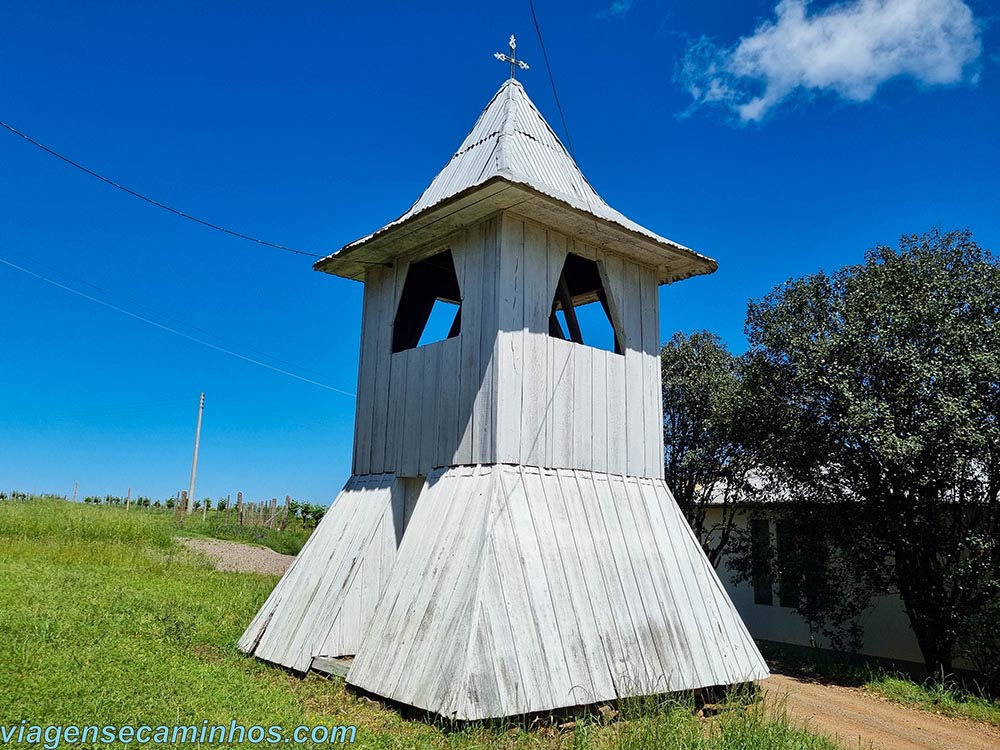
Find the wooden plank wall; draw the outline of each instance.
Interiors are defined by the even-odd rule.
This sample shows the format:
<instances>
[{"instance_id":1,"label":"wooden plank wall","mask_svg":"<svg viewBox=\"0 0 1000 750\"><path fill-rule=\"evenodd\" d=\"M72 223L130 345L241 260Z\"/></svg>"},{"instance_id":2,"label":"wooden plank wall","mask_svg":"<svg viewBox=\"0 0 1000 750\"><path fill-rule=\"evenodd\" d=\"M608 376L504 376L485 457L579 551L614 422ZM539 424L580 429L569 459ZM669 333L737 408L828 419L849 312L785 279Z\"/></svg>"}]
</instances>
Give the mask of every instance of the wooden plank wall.
<instances>
[{"instance_id":1,"label":"wooden plank wall","mask_svg":"<svg viewBox=\"0 0 1000 750\"><path fill-rule=\"evenodd\" d=\"M502 217L499 272L500 308L496 355L498 380L497 462L585 470L659 478L663 476L662 412L659 355L660 340L657 284L654 270L580 242L508 213ZM613 315L623 336L624 356L548 336L548 317L559 274L568 252L595 260L602 269Z\"/></svg>"},{"instance_id":2,"label":"wooden plank wall","mask_svg":"<svg viewBox=\"0 0 1000 750\"><path fill-rule=\"evenodd\" d=\"M393 267L373 266L366 274L354 450L353 473L357 475L391 472L404 476L426 475L431 467L492 462L494 453L496 390L493 384L493 352L495 348L499 217L464 230L427 254L451 248L463 300L461 334L457 337L397 353L391 351L393 321L410 260L400 258Z\"/></svg>"},{"instance_id":3,"label":"wooden plank wall","mask_svg":"<svg viewBox=\"0 0 1000 750\"><path fill-rule=\"evenodd\" d=\"M299 671L306 671L315 655L337 656L356 653L367 630L367 626L395 561L398 540L396 530L405 510L404 481L390 474L351 477L293 563L274 589L239 641L238 647L245 652Z\"/></svg>"},{"instance_id":4,"label":"wooden plank wall","mask_svg":"<svg viewBox=\"0 0 1000 750\"><path fill-rule=\"evenodd\" d=\"M455 338L392 354L392 324L409 263L404 257L391 268L376 266L367 271L355 439L354 474L391 472L414 477L441 466L501 463L580 469L658 478L663 476L658 297L656 271L506 212L461 232L430 252L451 248L463 298L461 334ZM598 261L625 350L624 356L548 336L548 317L559 276L568 252Z\"/></svg>"},{"instance_id":5,"label":"wooden plank wall","mask_svg":"<svg viewBox=\"0 0 1000 750\"><path fill-rule=\"evenodd\" d=\"M763 679L768 670L715 572L662 480L570 470L502 465L437 469L428 478L388 581L348 675L348 683L386 698L462 720L514 715L621 698Z\"/></svg>"}]
</instances>

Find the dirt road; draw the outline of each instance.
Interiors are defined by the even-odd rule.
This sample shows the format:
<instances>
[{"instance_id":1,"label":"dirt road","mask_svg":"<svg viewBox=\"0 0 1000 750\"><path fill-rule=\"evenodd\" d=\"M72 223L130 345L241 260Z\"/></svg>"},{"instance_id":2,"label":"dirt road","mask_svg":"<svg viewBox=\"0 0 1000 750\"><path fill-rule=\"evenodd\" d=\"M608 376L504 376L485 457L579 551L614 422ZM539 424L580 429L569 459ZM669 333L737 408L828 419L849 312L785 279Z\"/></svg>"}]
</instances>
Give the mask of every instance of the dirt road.
<instances>
[{"instance_id":1,"label":"dirt road","mask_svg":"<svg viewBox=\"0 0 1000 750\"><path fill-rule=\"evenodd\" d=\"M870 695L860 689L821 684L780 675L775 675L761 683L771 700L785 700L791 717L814 731L836 738L845 750L857 750L861 748L879 750L1000 750L1000 729L972 721L947 717L921 710L899 706Z\"/></svg>"}]
</instances>

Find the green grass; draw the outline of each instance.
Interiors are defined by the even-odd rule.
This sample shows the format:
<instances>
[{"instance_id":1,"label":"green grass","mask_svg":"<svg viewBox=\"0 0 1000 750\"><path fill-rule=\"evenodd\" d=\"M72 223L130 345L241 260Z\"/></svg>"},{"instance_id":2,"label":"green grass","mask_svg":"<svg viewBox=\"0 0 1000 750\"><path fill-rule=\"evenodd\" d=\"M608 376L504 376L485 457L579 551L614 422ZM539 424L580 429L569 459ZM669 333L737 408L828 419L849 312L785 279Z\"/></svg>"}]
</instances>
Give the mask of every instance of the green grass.
<instances>
[{"instance_id":1,"label":"green grass","mask_svg":"<svg viewBox=\"0 0 1000 750\"><path fill-rule=\"evenodd\" d=\"M312 527L306 527L299 518L289 519L285 530L273 529L251 525L241 526L237 524L235 508L229 512L210 510L203 521L201 509L188 515L179 529L174 529L174 510L164 508L145 508L133 507L127 511L122 505L84 506L94 513L101 513L114 517L120 514L137 520L140 525L144 522L142 517L151 518L152 525L169 533L195 537L208 537L268 547L282 554L297 555L312 533Z\"/></svg>"},{"instance_id":2,"label":"green grass","mask_svg":"<svg viewBox=\"0 0 1000 750\"><path fill-rule=\"evenodd\" d=\"M955 684L947 682L931 682L920 684L906 678L884 674L873 674L864 686L866 689L891 701L950 716L961 717L1000 726L1000 700L993 700L971 694Z\"/></svg>"},{"instance_id":3,"label":"green grass","mask_svg":"<svg viewBox=\"0 0 1000 750\"><path fill-rule=\"evenodd\" d=\"M716 750L824 750L834 745L792 726L781 707L739 701L710 720L698 718L687 699L627 701L618 720L606 725L587 717L567 726L526 727L513 722L460 728L402 718L398 713L349 693L342 681L297 676L238 654L234 643L277 580L274 576L218 572L176 543L169 513L133 512L54 501L0 502L0 724L117 724L241 723L283 726L357 724L357 747L402 750L407 748L593 750L616 748Z\"/></svg>"}]
</instances>

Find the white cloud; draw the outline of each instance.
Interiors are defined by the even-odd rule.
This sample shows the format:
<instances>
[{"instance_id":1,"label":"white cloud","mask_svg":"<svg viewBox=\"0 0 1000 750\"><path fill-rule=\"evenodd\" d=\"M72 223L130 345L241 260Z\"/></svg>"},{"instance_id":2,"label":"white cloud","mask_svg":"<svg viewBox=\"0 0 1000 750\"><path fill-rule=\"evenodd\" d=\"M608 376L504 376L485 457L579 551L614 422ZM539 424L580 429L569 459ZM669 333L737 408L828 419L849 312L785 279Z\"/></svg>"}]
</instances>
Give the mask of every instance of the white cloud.
<instances>
[{"instance_id":1,"label":"white cloud","mask_svg":"<svg viewBox=\"0 0 1000 750\"><path fill-rule=\"evenodd\" d=\"M845 99L860 102L870 100L883 82L898 76L909 76L926 85L954 84L968 79L967 68L981 53L978 25L969 6L962 0L850 0L810 14L807 0L781 0L775 8L775 19L761 23L751 36L742 38L735 46L724 50L705 38L688 47L677 77L694 99L693 108L708 104L724 105L734 111L743 122L760 121L771 109L797 91L831 91Z\"/></svg>"},{"instance_id":2,"label":"white cloud","mask_svg":"<svg viewBox=\"0 0 1000 750\"><path fill-rule=\"evenodd\" d=\"M598 17L613 17L622 16L628 13L631 9L633 5L633 0L614 0L610 5L598 13Z\"/></svg>"}]
</instances>

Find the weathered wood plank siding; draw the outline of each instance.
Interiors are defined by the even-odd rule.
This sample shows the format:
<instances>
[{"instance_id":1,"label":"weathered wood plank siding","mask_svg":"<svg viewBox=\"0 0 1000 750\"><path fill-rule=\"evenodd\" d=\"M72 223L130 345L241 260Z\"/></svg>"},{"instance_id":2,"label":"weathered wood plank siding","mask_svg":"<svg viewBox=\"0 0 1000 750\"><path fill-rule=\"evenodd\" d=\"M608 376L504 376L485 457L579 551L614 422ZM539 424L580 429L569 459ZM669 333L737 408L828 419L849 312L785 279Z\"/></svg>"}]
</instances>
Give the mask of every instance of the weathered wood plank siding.
<instances>
[{"instance_id":1,"label":"weathered wood plank siding","mask_svg":"<svg viewBox=\"0 0 1000 750\"><path fill-rule=\"evenodd\" d=\"M496 462L558 468L573 468L648 477L663 477L659 355L658 300L655 270L567 237L505 212L500 232L499 284L500 304L495 360L499 406L496 425ZM624 356L548 336L548 318L559 275L568 252L597 261L602 271L612 313L623 339Z\"/></svg>"},{"instance_id":2,"label":"weathered wood plank siding","mask_svg":"<svg viewBox=\"0 0 1000 750\"><path fill-rule=\"evenodd\" d=\"M663 480L562 469L495 465L435 470L425 483L381 600L346 680L351 684L387 698L458 719L478 719L763 678L768 670Z\"/></svg>"},{"instance_id":3,"label":"weathered wood plank siding","mask_svg":"<svg viewBox=\"0 0 1000 750\"><path fill-rule=\"evenodd\" d=\"M451 249L463 299L461 332L459 336L401 352L392 353L393 324L409 262L400 259L393 267L374 266L366 272L360 373L359 378L353 467L355 475L392 472L405 476L425 475L434 467L495 461L495 417L498 402L493 371L498 313L499 219L491 219L458 233L432 252Z\"/></svg>"},{"instance_id":4,"label":"weathered wood plank siding","mask_svg":"<svg viewBox=\"0 0 1000 750\"><path fill-rule=\"evenodd\" d=\"M389 473L351 478L238 642L239 648L260 658L301 671L306 671L315 655L340 656L357 652L396 557L396 520L403 508L402 482Z\"/></svg>"},{"instance_id":5,"label":"weathered wood plank siding","mask_svg":"<svg viewBox=\"0 0 1000 750\"><path fill-rule=\"evenodd\" d=\"M655 271L510 214L503 214L464 230L430 252L451 249L462 296L462 326L458 337L392 354L392 324L406 275L407 261L397 262L394 268L376 266L367 271L355 437L354 472L360 474L394 472L408 476L425 475L436 467L485 463L515 463L552 468L572 468L662 478L662 408L660 402L658 299ZM569 252L598 261L609 297L609 303L626 351L622 355L554 338L548 335L548 319L560 272Z\"/></svg>"}]
</instances>

